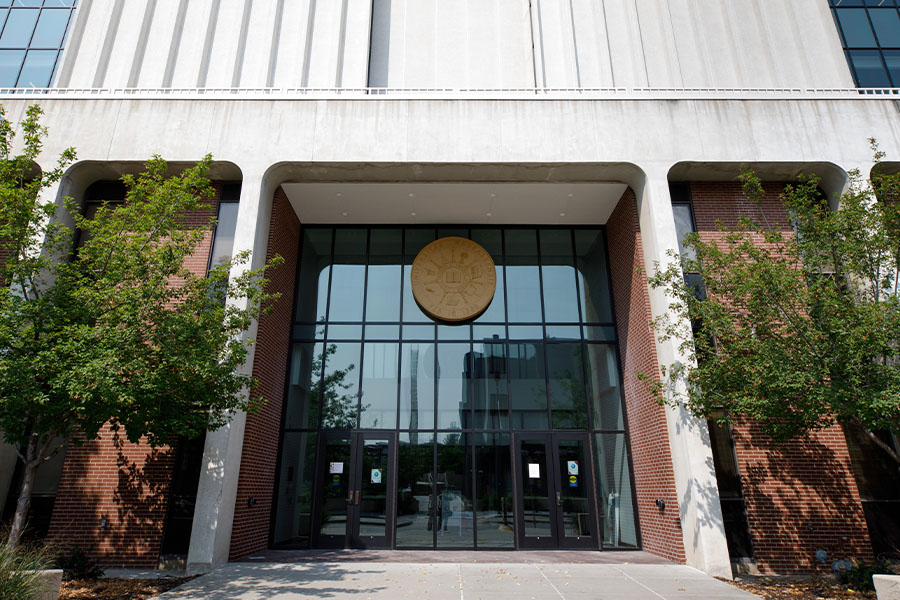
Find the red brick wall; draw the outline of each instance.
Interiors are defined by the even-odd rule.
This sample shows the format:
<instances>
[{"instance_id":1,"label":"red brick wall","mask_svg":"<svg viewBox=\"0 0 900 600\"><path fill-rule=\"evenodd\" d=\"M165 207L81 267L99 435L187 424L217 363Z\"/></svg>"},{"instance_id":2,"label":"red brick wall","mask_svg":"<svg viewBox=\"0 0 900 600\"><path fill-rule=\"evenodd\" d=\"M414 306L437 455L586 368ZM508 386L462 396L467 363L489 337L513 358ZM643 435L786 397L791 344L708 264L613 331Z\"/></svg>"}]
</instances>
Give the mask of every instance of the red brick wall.
<instances>
[{"instance_id":1,"label":"red brick wall","mask_svg":"<svg viewBox=\"0 0 900 600\"><path fill-rule=\"evenodd\" d=\"M633 461L640 530L644 550L682 563L685 559L677 499L664 410L655 401L646 383L638 380L637 373L658 374L659 370L652 327L647 280L643 271L643 254L635 194L628 188L607 223L607 231L613 294L629 431ZM655 503L657 499L665 500L666 510L660 510Z\"/></svg>"},{"instance_id":2,"label":"red brick wall","mask_svg":"<svg viewBox=\"0 0 900 600\"><path fill-rule=\"evenodd\" d=\"M764 572L795 573L831 570L831 562L837 559L872 560L870 540L843 433L838 427L812 434L809 439L794 441L782 447L772 447L771 442L754 423L743 420L734 425L735 444L747 510L749 527L757 566ZM735 226L741 213L761 218L760 207L743 197L738 183L692 183L691 193L697 229L703 239L711 240L719 236L716 220L728 226ZM786 235L792 235L787 213L778 196L783 184L766 184L762 210L770 224L780 224ZM819 564L813 556L819 548L829 553L826 564Z\"/></svg>"},{"instance_id":3,"label":"red brick wall","mask_svg":"<svg viewBox=\"0 0 900 600\"><path fill-rule=\"evenodd\" d=\"M53 511L47 541L65 550L78 546L85 550L92 549L92 555L108 567L130 567L155 568L158 563L175 454L169 446L153 450L144 444L133 445L104 426L99 439L86 441L82 446L69 445L63 467ZM212 234L208 233L194 253L185 260L185 266L195 274L205 275L211 250ZM183 221L186 226L197 226L205 224L216 215L221 185L214 182L216 193L209 209L186 215Z\"/></svg>"},{"instance_id":4,"label":"red brick wall","mask_svg":"<svg viewBox=\"0 0 900 600\"><path fill-rule=\"evenodd\" d=\"M247 415L230 553L231 560L238 560L263 551L268 547L269 532L282 410L291 329L300 229L300 223L283 190L279 188L275 193L267 253L267 259L279 254L285 259L284 263L270 273L270 291L281 293L281 298L275 302L270 313L260 316L253 373L260 385L254 393L268 400L262 411ZM247 505L252 497L256 502L254 506Z\"/></svg>"}]
</instances>

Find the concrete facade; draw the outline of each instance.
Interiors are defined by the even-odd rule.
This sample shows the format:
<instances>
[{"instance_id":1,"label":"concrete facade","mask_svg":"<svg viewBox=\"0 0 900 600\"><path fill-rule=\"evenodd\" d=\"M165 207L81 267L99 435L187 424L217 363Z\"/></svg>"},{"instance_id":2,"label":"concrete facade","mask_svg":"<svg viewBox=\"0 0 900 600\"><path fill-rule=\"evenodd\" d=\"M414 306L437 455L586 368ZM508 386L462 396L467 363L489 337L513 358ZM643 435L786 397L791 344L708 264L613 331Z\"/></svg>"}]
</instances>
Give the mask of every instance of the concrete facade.
<instances>
[{"instance_id":1,"label":"concrete facade","mask_svg":"<svg viewBox=\"0 0 900 600\"><path fill-rule=\"evenodd\" d=\"M617 324L630 353L623 364L626 379L636 371L685 361L676 341L658 342L649 330L649 319L666 313L667 299L631 276L638 265L650 272L679 248L669 189L670 181L733 181L739 164L749 164L769 181L785 181L805 171L819 174L828 193L841 192L852 168L868 174L873 162L867 138L876 137L890 160L900 158L900 124L896 94L862 95L855 88L825 0L740 0L712 3L701 0L424 0L345 0L341 2L266 0L80 0L53 88L45 94L0 96L10 121L19 121L29 103L41 104L50 134L39 162L48 169L65 146L76 146L79 158L58 193L77 196L85 179L105 179L158 153L173 163L189 163L212 153L218 178L243 182L233 251L251 250L253 268L262 265L283 220L272 219L286 209L283 195L291 184L616 184L619 188L606 213L616 223L624 255L615 304L634 310ZM634 379L626 393L632 439L645 439L668 463L643 475L650 491L654 476L672 511L660 518L652 513L655 491L638 498L644 548L718 576L730 577L731 571L707 427L683 408L641 408L649 402ZM207 436L187 568L201 572L257 549L251 542L236 553L233 532L248 526L239 520L250 492L242 492L254 472L241 462L253 419L238 413L229 425ZM375 207L383 223L417 223L405 198L384 196ZM435 222L486 223L492 219L481 209L461 215L434 204ZM369 223L372 215L335 204L320 223ZM514 199L507 207L524 223L546 223L539 207L517 206ZM243 370L258 376L268 349L256 347ZM559 222L583 222L572 211ZM264 338L255 325L246 338ZM295 212L304 198L290 197ZM288 218L306 222L301 210Z\"/></svg>"}]
</instances>

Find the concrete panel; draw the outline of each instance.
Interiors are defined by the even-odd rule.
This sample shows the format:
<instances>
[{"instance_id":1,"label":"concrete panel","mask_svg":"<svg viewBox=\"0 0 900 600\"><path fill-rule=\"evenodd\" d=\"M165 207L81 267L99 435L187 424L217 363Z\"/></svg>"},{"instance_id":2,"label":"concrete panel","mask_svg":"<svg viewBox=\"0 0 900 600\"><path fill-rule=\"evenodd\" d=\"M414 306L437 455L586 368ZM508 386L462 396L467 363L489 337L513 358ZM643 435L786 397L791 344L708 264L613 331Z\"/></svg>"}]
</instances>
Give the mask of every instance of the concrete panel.
<instances>
[{"instance_id":1,"label":"concrete panel","mask_svg":"<svg viewBox=\"0 0 900 600\"><path fill-rule=\"evenodd\" d=\"M274 75L274 86L295 88L302 86L305 59L307 50L307 39L310 11L309 0L292 0L284 3Z\"/></svg>"},{"instance_id":2,"label":"concrete panel","mask_svg":"<svg viewBox=\"0 0 900 600\"><path fill-rule=\"evenodd\" d=\"M203 56L208 62L208 69L203 79L202 67L200 74L200 87L232 87L235 66L238 59L238 53L244 14L244 4L253 0L221 0L215 22L214 37L208 55Z\"/></svg>"},{"instance_id":3,"label":"concrete panel","mask_svg":"<svg viewBox=\"0 0 900 600\"><path fill-rule=\"evenodd\" d=\"M305 85L309 87L332 88L337 86L340 52L339 42L341 38L342 24L344 17L343 2L335 0L313 0L315 8L308 56L309 71L306 78Z\"/></svg>"},{"instance_id":4,"label":"concrete panel","mask_svg":"<svg viewBox=\"0 0 900 600\"><path fill-rule=\"evenodd\" d=\"M571 0L535 0L532 4L533 30L538 69L537 78L540 87L549 87L564 88L579 87L579 77Z\"/></svg>"},{"instance_id":5,"label":"concrete panel","mask_svg":"<svg viewBox=\"0 0 900 600\"><path fill-rule=\"evenodd\" d=\"M610 60L610 52L603 3L590 0L571 0L574 25L574 32L577 57L580 86L597 88L613 86L612 70Z\"/></svg>"},{"instance_id":6,"label":"concrete panel","mask_svg":"<svg viewBox=\"0 0 900 600\"><path fill-rule=\"evenodd\" d=\"M148 2L126 2L122 3L121 14L109 55L105 76L98 86L105 87L127 87L134 62L138 46L141 42L141 35Z\"/></svg>"},{"instance_id":7,"label":"concrete panel","mask_svg":"<svg viewBox=\"0 0 900 600\"><path fill-rule=\"evenodd\" d=\"M656 0L636 0L635 4L640 30L640 37L646 62L649 85L655 87L682 87L678 50L675 40L669 10L668 2L660 2Z\"/></svg>"},{"instance_id":8,"label":"concrete panel","mask_svg":"<svg viewBox=\"0 0 900 600\"><path fill-rule=\"evenodd\" d=\"M163 87L171 47L176 37L176 28L179 18L179 0L158 0L153 14L142 62L135 85L139 87Z\"/></svg>"},{"instance_id":9,"label":"concrete panel","mask_svg":"<svg viewBox=\"0 0 900 600\"><path fill-rule=\"evenodd\" d=\"M247 28L246 43L243 52L239 86L244 87L265 87L268 79L268 71L271 53L271 42L274 30L277 2L273 0L263 1L255 0L252 5Z\"/></svg>"},{"instance_id":10,"label":"concrete panel","mask_svg":"<svg viewBox=\"0 0 900 600\"><path fill-rule=\"evenodd\" d=\"M337 87L344 87L359 88L367 86L372 8L372 0L347 0L347 5L342 43L343 45L340 78Z\"/></svg>"},{"instance_id":11,"label":"concrete panel","mask_svg":"<svg viewBox=\"0 0 900 600\"><path fill-rule=\"evenodd\" d=\"M604 0L604 4L607 23L606 29L608 34L613 76L613 85L620 87L642 87L648 85L646 61L643 51L638 17L634 1L618 0Z\"/></svg>"},{"instance_id":12,"label":"concrete panel","mask_svg":"<svg viewBox=\"0 0 900 600\"><path fill-rule=\"evenodd\" d=\"M197 85L200 69L203 62L203 52L207 36L209 33L208 28L214 0L189 0L185 18L185 24L176 59L172 71L171 87L193 87Z\"/></svg>"}]
</instances>

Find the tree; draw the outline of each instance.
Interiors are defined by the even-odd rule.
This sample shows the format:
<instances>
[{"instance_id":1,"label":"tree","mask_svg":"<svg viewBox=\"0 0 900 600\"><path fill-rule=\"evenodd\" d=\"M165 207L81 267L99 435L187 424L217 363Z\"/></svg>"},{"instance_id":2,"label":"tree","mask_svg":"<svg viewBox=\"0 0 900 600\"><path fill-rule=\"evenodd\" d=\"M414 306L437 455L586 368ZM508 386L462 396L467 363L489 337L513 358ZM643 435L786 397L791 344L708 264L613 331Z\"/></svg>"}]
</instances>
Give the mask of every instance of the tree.
<instances>
[{"instance_id":1,"label":"tree","mask_svg":"<svg viewBox=\"0 0 900 600\"><path fill-rule=\"evenodd\" d=\"M664 289L670 299L669 314L653 322L661 338L681 340L680 350L690 360L663 368L661 380L653 387L662 402L685 403L698 416L728 422L733 414L753 418L777 444L837 424L860 428L873 442L900 464L898 453L875 433L880 430L900 431L900 183L900 176L886 172L873 140L877 165L870 180L853 171L849 188L833 210L820 190L818 178L809 175L786 187L780 197L789 215L788 222L764 211L761 181L750 171L742 175L745 195L757 203L757 214L744 216L734 230L721 226L714 236L688 235L683 252L666 268L657 267L649 285ZM684 273L698 274L703 283L698 290L695 277L685 278Z\"/></svg>"},{"instance_id":2,"label":"tree","mask_svg":"<svg viewBox=\"0 0 900 600\"><path fill-rule=\"evenodd\" d=\"M0 285L0 435L14 447L24 466L22 486L8 540L14 544L23 533L36 469L66 445L94 438L107 423L131 442L162 446L176 436L194 436L225 424L233 411L252 408L260 399L247 399L255 380L237 372L249 350L240 337L258 315L261 303L275 297L264 292L263 268L229 280L231 265L247 263L248 254L238 254L232 262L213 268L207 277L195 275L182 266L185 258L193 252L212 226L188 227L181 218L185 213L205 208L214 191L206 177L211 161L210 156L178 175L168 176L168 165L158 156L146 163L146 172L121 178L127 190L124 204L102 206L93 218L86 218L70 198L62 207L43 201L40 194L63 176L65 167L76 158L72 148L63 152L54 170L39 173L35 166L47 130L39 124L41 108L31 106L23 123L24 151L13 156L14 128L0 108ZM242 306L226 301L226 297L249 300ZM73 245L76 230L82 240L77 249Z\"/></svg>"}]
</instances>

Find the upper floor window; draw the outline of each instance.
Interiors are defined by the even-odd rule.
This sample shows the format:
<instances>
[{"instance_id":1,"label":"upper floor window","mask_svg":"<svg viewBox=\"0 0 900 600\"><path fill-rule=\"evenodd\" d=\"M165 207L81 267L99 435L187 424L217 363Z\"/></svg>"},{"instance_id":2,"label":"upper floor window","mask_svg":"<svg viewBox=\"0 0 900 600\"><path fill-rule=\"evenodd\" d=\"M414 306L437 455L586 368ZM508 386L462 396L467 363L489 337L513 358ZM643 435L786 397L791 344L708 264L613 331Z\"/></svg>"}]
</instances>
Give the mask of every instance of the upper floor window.
<instances>
[{"instance_id":1,"label":"upper floor window","mask_svg":"<svg viewBox=\"0 0 900 600\"><path fill-rule=\"evenodd\" d=\"M65 41L67 31L77 0L0 0L0 83L0 87L45 88L49 86Z\"/></svg>"},{"instance_id":2,"label":"upper floor window","mask_svg":"<svg viewBox=\"0 0 900 600\"><path fill-rule=\"evenodd\" d=\"M862 87L900 87L900 11L898 0L829 0L846 55L857 86Z\"/></svg>"}]
</instances>

